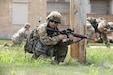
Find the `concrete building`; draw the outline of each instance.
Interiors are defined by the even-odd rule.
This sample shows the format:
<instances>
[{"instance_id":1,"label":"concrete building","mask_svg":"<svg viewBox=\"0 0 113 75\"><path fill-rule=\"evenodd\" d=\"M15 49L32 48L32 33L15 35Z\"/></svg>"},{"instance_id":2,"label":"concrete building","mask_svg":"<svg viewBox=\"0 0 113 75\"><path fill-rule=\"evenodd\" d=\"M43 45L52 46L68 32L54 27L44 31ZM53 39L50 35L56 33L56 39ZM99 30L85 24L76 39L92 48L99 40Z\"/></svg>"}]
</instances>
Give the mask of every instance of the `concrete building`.
<instances>
[{"instance_id":1,"label":"concrete building","mask_svg":"<svg viewBox=\"0 0 113 75\"><path fill-rule=\"evenodd\" d=\"M7 37L11 37L11 33L13 32L12 21L12 15L11 14L12 10L11 12L12 5L11 0L0 0L0 36L1 38L5 37L3 38Z\"/></svg>"},{"instance_id":2,"label":"concrete building","mask_svg":"<svg viewBox=\"0 0 113 75\"><path fill-rule=\"evenodd\" d=\"M109 21L113 22L113 0L88 0L88 7L87 12L88 16L91 16L96 18L100 17L104 17L107 21Z\"/></svg>"},{"instance_id":3,"label":"concrete building","mask_svg":"<svg viewBox=\"0 0 113 75\"><path fill-rule=\"evenodd\" d=\"M55 10L61 12L62 16L63 14L62 25L64 26L59 26L62 28L69 27L69 0L0 0L0 21L1 19L0 24L0 38L3 39L10 39L14 33L20 29L26 22L29 22L31 25L31 29L32 29L36 26L41 24L39 23L42 23L46 21L46 17L51 11Z\"/></svg>"},{"instance_id":4,"label":"concrete building","mask_svg":"<svg viewBox=\"0 0 113 75\"><path fill-rule=\"evenodd\" d=\"M59 11L62 15L62 20L61 25L63 26L59 26L59 28L64 29L69 27L70 25L70 0L47 0L47 15L52 11Z\"/></svg>"},{"instance_id":5,"label":"concrete building","mask_svg":"<svg viewBox=\"0 0 113 75\"><path fill-rule=\"evenodd\" d=\"M98 14L113 14L113 0L88 0L89 2L88 3L90 7L89 13Z\"/></svg>"},{"instance_id":6,"label":"concrete building","mask_svg":"<svg viewBox=\"0 0 113 75\"><path fill-rule=\"evenodd\" d=\"M0 0L0 38L9 39L13 36L12 35L22 27L23 27L25 23L29 22L31 25L31 29L32 29L37 25L38 25L43 22L45 22L46 14L46 0L43 0L43 3L42 0Z\"/></svg>"},{"instance_id":7,"label":"concrete building","mask_svg":"<svg viewBox=\"0 0 113 75\"><path fill-rule=\"evenodd\" d=\"M62 20L62 26L58 26L63 29L66 28L68 28L70 25L70 0L0 0L0 38L10 39L14 33L24 25L24 23L29 22L31 25L31 29L32 29L37 25L46 21L45 19L48 14L52 11L55 10L59 11L63 15ZM88 4L84 7L87 8L85 12L87 13L87 16L93 16L97 18L101 16L102 17L103 17L109 21L113 21L113 0L85 0L86 4Z\"/></svg>"}]
</instances>

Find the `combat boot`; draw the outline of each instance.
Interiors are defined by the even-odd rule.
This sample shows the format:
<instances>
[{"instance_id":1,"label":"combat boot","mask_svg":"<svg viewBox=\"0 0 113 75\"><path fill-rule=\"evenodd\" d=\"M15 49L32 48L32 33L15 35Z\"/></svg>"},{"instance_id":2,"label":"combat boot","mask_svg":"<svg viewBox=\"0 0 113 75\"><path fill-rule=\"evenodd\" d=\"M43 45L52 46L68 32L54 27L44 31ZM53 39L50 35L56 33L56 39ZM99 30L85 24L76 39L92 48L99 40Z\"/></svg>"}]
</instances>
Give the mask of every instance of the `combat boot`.
<instances>
[{"instance_id":1,"label":"combat boot","mask_svg":"<svg viewBox=\"0 0 113 75\"><path fill-rule=\"evenodd\" d=\"M51 60L51 64L54 65L58 65L59 63L59 62L55 60Z\"/></svg>"}]
</instances>

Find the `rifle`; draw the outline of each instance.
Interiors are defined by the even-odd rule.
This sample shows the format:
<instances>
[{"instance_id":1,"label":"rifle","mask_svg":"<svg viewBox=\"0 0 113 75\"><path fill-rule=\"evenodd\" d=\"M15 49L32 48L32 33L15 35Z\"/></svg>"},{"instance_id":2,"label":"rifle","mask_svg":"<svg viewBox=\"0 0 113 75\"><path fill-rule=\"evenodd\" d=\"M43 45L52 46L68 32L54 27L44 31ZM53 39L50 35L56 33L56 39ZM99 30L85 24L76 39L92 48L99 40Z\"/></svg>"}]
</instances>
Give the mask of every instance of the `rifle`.
<instances>
[{"instance_id":1,"label":"rifle","mask_svg":"<svg viewBox=\"0 0 113 75\"><path fill-rule=\"evenodd\" d=\"M51 28L46 27L48 28L45 29L47 29L54 32L60 32L58 33L67 35L67 39L69 34L70 36L70 34L74 36L75 37L82 38L75 42L75 43L80 41L84 39L94 40L94 39L87 37L87 36L74 33L74 30L73 30L69 28L65 30L59 31L60 30L55 30Z\"/></svg>"},{"instance_id":2,"label":"rifle","mask_svg":"<svg viewBox=\"0 0 113 75\"><path fill-rule=\"evenodd\" d=\"M113 26L109 26L110 30L113 30Z\"/></svg>"}]
</instances>

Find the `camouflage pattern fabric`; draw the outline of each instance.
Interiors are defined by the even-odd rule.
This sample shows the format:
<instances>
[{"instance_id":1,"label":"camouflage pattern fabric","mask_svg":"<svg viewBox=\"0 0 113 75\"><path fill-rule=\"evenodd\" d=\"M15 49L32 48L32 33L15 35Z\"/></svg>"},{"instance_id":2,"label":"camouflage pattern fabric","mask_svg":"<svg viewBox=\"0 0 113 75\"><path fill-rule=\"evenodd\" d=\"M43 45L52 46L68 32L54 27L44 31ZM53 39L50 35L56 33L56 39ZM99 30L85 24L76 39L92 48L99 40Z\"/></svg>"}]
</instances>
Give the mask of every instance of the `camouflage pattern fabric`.
<instances>
[{"instance_id":1,"label":"camouflage pattern fabric","mask_svg":"<svg viewBox=\"0 0 113 75\"><path fill-rule=\"evenodd\" d=\"M107 27L109 27L106 20L100 20L98 24L98 29L101 33L101 37L103 38L103 42L108 46L110 45L108 40L107 35L108 31L106 31L110 29Z\"/></svg>"},{"instance_id":2,"label":"camouflage pattern fabric","mask_svg":"<svg viewBox=\"0 0 113 75\"><path fill-rule=\"evenodd\" d=\"M99 33L98 40L102 40L105 45L109 47L110 46L109 41L107 37L107 34L112 31L110 30L109 25L106 20L102 17L95 19L97 18L90 17L86 19L88 20L86 21L89 21L93 26L95 30L96 33L97 31L98 35Z\"/></svg>"},{"instance_id":3,"label":"camouflage pattern fabric","mask_svg":"<svg viewBox=\"0 0 113 75\"><path fill-rule=\"evenodd\" d=\"M33 46L32 48L33 54L32 58L36 59L41 55L50 56L51 57L55 57L55 59L54 60L58 62L63 62L65 58L67 53L68 47L69 44L73 44L71 43L73 42L68 40L67 42L62 42L62 40L60 40L58 36L60 34L57 32L55 32L47 30L46 27L49 27L49 25L45 23L43 24L40 25L40 26L36 28L36 32L33 33L33 36L35 33L35 36L39 38L35 39L35 43L34 41ZM55 28L55 30L58 30L58 28ZM31 44L30 46L32 46Z\"/></svg>"},{"instance_id":4,"label":"camouflage pattern fabric","mask_svg":"<svg viewBox=\"0 0 113 75\"><path fill-rule=\"evenodd\" d=\"M57 11L52 11L46 18L47 21L51 21L50 20L60 23L61 23L61 14Z\"/></svg>"},{"instance_id":5,"label":"camouflage pattern fabric","mask_svg":"<svg viewBox=\"0 0 113 75\"><path fill-rule=\"evenodd\" d=\"M27 40L26 39L26 44L24 46L25 53L28 52L29 53L33 53L33 49L39 37L37 35L36 37L36 32L37 32L36 28L32 30Z\"/></svg>"},{"instance_id":6,"label":"camouflage pattern fabric","mask_svg":"<svg viewBox=\"0 0 113 75\"><path fill-rule=\"evenodd\" d=\"M24 27L22 28L16 33L12 36L12 42L15 44L19 44L20 45L24 39L28 38L28 37L30 33L30 31L26 30Z\"/></svg>"},{"instance_id":7,"label":"camouflage pattern fabric","mask_svg":"<svg viewBox=\"0 0 113 75\"><path fill-rule=\"evenodd\" d=\"M59 62L64 62L66 56L68 51L68 45L72 44L73 41L69 41L65 42L60 41L56 46L56 49L55 60Z\"/></svg>"}]
</instances>

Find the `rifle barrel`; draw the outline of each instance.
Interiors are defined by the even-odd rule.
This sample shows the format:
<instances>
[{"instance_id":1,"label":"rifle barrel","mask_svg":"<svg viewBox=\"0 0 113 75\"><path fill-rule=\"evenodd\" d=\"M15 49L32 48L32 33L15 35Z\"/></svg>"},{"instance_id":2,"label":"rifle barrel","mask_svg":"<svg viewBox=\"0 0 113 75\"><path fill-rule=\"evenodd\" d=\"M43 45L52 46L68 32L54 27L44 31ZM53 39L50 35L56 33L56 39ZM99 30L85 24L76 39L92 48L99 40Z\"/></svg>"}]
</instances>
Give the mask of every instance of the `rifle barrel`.
<instances>
[{"instance_id":1,"label":"rifle barrel","mask_svg":"<svg viewBox=\"0 0 113 75\"><path fill-rule=\"evenodd\" d=\"M86 39L93 40L95 39L89 38L86 36L78 34L73 34L73 36Z\"/></svg>"}]
</instances>

